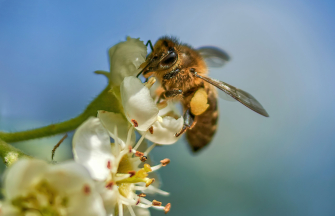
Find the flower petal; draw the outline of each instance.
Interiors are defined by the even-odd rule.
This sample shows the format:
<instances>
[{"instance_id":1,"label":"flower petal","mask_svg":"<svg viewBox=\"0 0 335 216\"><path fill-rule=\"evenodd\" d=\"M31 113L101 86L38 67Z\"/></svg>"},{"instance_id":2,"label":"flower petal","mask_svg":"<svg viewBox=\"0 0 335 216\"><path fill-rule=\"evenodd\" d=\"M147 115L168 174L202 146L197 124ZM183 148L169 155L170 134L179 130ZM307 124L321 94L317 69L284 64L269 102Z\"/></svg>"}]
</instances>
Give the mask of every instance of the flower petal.
<instances>
[{"instance_id":1,"label":"flower petal","mask_svg":"<svg viewBox=\"0 0 335 216\"><path fill-rule=\"evenodd\" d=\"M110 138L107 131L103 126L98 118L91 117L82 124L77 130L74 135L73 140L73 152L75 160L79 163L83 164L87 168L94 179L99 180L104 180L109 174L109 170L107 166L108 161L110 161L112 165L115 159L116 158L112 155L112 151L110 143Z\"/></svg>"},{"instance_id":2,"label":"flower petal","mask_svg":"<svg viewBox=\"0 0 335 216\"><path fill-rule=\"evenodd\" d=\"M159 112L159 110L150 95L150 92L148 88L144 86L142 82L138 78L132 77L126 77L121 84L121 93L122 103L127 120L136 126L136 130L145 131L157 120L157 116Z\"/></svg>"},{"instance_id":3,"label":"flower petal","mask_svg":"<svg viewBox=\"0 0 335 216\"><path fill-rule=\"evenodd\" d=\"M163 144L167 145L175 143L180 137L175 137L175 134L179 132L182 128L184 122L183 117L176 119L170 116L165 116L162 122L156 121L153 125L153 134L149 133L147 133L145 137L149 140L155 143L159 144ZM139 131L142 135L145 132Z\"/></svg>"},{"instance_id":4,"label":"flower petal","mask_svg":"<svg viewBox=\"0 0 335 216\"><path fill-rule=\"evenodd\" d=\"M107 215L110 214L114 214L115 212L115 207L117 204L118 196L120 196L118 189L116 185L114 185L112 189L106 189L105 185L106 184L102 182L98 182L96 183L97 189L103 201L106 211Z\"/></svg>"},{"instance_id":5,"label":"flower petal","mask_svg":"<svg viewBox=\"0 0 335 216\"><path fill-rule=\"evenodd\" d=\"M95 191L91 191L89 194L84 192L80 193L76 193L70 194L69 199L68 207L67 210L68 216L104 216L106 215L106 211L104 207L102 199L99 194Z\"/></svg>"},{"instance_id":6,"label":"flower petal","mask_svg":"<svg viewBox=\"0 0 335 216\"><path fill-rule=\"evenodd\" d=\"M119 139L118 138L118 143L121 143L126 144L129 129L130 125L128 121L120 114L111 112L103 111L98 111L98 115L97 116L100 120L103 125L108 131L111 137L112 137L115 141L116 137L114 133L114 129L117 125L117 135ZM133 130L131 138L131 143L134 143L136 139L135 133Z\"/></svg>"},{"instance_id":7,"label":"flower petal","mask_svg":"<svg viewBox=\"0 0 335 216\"><path fill-rule=\"evenodd\" d=\"M127 37L127 41L118 43L109 50L110 64L110 80L113 85L119 86L124 78L124 77L136 75L140 70L138 69L140 65L144 62L147 54L147 48L142 41L138 39Z\"/></svg>"},{"instance_id":8,"label":"flower petal","mask_svg":"<svg viewBox=\"0 0 335 216\"><path fill-rule=\"evenodd\" d=\"M94 189L94 183L92 179L88 170L82 165L73 161L69 161L63 163L54 165L49 167L49 170L45 174L45 178L56 190L63 191L70 193L74 191L82 190L83 186L86 185Z\"/></svg>"},{"instance_id":9,"label":"flower petal","mask_svg":"<svg viewBox=\"0 0 335 216\"><path fill-rule=\"evenodd\" d=\"M21 159L15 163L7 170L6 170L4 182L4 191L6 199L10 200L28 191L30 186L38 181L47 169L49 164L41 160L25 159Z\"/></svg>"}]
</instances>

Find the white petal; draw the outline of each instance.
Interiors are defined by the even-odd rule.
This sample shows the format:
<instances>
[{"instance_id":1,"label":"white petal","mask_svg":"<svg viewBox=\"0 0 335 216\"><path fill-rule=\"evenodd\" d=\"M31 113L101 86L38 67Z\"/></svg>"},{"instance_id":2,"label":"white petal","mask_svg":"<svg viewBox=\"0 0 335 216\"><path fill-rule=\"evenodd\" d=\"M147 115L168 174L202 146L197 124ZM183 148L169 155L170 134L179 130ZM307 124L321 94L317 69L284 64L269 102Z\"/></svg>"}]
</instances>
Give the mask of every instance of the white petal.
<instances>
[{"instance_id":1,"label":"white petal","mask_svg":"<svg viewBox=\"0 0 335 216\"><path fill-rule=\"evenodd\" d=\"M122 103L126 117L131 124L134 119L138 123L138 127L136 127L137 130L146 131L157 119L157 114L160 112L156 105L152 98L151 98L149 89L143 85L141 81L137 78L133 77L126 77L121 84L121 93Z\"/></svg>"},{"instance_id":2,"label":"white petal","mask_svg":"<svg viewBox=\"0 0 335 216\"><path fill-rule=\"evenodd\" d=\"M124 78L124 77L136 75L140 70L138 69L140 65L144 62L147 54L147 48L142 41L138 39L127 37L127 41L118 43L109 50L110 64L110 80L113 85L119 86Z\"/></svg>"},{"instance_id":3,"label":"white petal","mask_svg":"<svg viewBox=\"0 0 335 216\"><path fill-rule=\"evenodd\" d=\"M63 191L67 193L71 193L73 191L78 191L82 190L84 185L88 186L91 188L95 188L94 183L87 169L82 165L73 161L71 161L58 164L49 167L49 170L45 174L45 178L55 189L59 191Z\"/></svg>"},{"instance_id":4,"label":"white petal","mask_svg":"<svg viewBox=\"0 0 335 216\"><path fill-rule=\"evenodd\" d=\"M122 143L125 144L127 140L128 133L130 125L128 121L120 114L111 112L103 111L98 111L98 117L103 125L108 131L111 137L115 140L116 138L114 133L114 129L117 125L117 129L118 143ZM136 138L135 136L135 132L133 130L131 138L131 143L134 143Z\"/></svg>"},{"instance_id":5,"label":"white petal","mask_svg":"<svg viewBox=\"0 0 335 216\"><path fill-rule=\"evenodd\" d=\"M109 170L107 166L108 161L110 161L112 166L115 158L112 154L112 151L110 143L110 139L109 135L107 131L102 125L99 119L91 117L82 124L77 130L74 135L73 140L73 152L75 160L79 163L83 164L87 168L94 179L99 180L104 180L109 174Z\"/></svg>"},{"instance_id":6,"label":"white petal","mask_svg":"<svg viewBox=\"0 0 335 216\"><path fill-rule=\"evenodd\" d=\"M104 216L106 215L106 211L104 207L102 199L99 194L95 191L91 191L89 194L79 193L74 193L69 195L68 212L67 216Z\"/></svg>"},{"instance_id":7,"label":"white petal","mask_svg":"<svg viewBox=\"0 0 335 216\"><path fill-rule=\"evenodd\" d=\"M16 196L24 194L29 190L30 186L40 180L42 176L46 171L48 167L47 163L43 161L34 159L21 159L14 164L6 170L4 182L4 191L6 199L10 200Z\"/></svg>"},{"instance_id":8,"label":"white petal","mask_svg":"<svg viewBox=\"0 0 335 216\"><path fill-rule=\"evenodd\" d=\"M117 204L118 196L121 196L118 191L117 185L114 185L112 189L106 189L105 184L106 183L98 182L96 183L97 189L103 201L105 209L107 214L114 214L115 208L115 207Z\"/></svg>"},{"instance_id":9,"label":"white petal","mask_svg":"<svg viewBox=\"0 0 335 216\"><path fill-rule=\"evenodd\" d=\"M163 118L163 122L156 121L153 125L153 134L149 133L147 133L146 138L151 141L155 143L168 145L171 144L175 143L180 137L175 137L175 134L179 132L182 128L184 122L183 117L181 117L176 120L175 118L168 116L167 116ZM142 134L144 133L140 131L141 135Z\"/></svg>"},{"instance_id":10,"label":"white petal","mask_svg":"<svg viewBox=\"0 0 335 216\"><path fill-rule=\"evenodd\" d=\"M176 104L175 104L172 102L168 101L168 105L164 108L159 110L159 114L158 115L163 117L164 116L169 115L170 117L173 112L173 115L177 116L181 116L180 112L177 108Z\"/></svg>"},{"instance_id":11,"label":"white petal","mask_svg":"<svg viewBox=\"0 0 335 216\"><path fill-rule=\"evenodd\" d=\"M1 207L0 210L0 216L22 216L22 212L17 208L13 206L10 202L4 202Z\"/></svg>"}]
</instances>

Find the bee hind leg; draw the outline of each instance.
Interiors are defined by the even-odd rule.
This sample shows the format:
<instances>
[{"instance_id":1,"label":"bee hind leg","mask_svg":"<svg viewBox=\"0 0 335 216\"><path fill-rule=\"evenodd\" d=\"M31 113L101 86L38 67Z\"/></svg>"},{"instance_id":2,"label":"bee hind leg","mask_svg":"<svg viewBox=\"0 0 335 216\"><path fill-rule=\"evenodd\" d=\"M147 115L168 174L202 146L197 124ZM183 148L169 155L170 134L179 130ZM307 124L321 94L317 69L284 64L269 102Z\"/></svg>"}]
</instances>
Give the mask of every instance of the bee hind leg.
<instances>
[{"instance_id":1,"label":"bee hind leg","mask_svg":"<svg viewBox=\"0 0 335 216\"><path fill-rule=\"evenodd\" d=\"M196 116L191 113L190 109L187 109L185 113L184 114L183 119L184 117L184 123L183 128L179 131L181 132L176 133L175 136L178 137L184 133L189 129L192 129L196 123L197 118L196 117Z\"/></svg>"}]
</instances>

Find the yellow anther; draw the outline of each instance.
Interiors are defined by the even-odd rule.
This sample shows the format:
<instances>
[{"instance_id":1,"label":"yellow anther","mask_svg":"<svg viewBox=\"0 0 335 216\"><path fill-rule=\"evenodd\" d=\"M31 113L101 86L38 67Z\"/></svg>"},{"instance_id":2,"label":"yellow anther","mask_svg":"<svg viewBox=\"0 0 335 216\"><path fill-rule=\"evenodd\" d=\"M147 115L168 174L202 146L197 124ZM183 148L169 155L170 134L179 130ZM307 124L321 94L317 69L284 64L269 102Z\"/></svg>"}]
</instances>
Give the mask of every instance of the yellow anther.
<instances>
[{"instance_id":1,"label":"yellow anther","mask_svg":"<svg viewBox=\"0 0 335 216\"><path fill-rule=\"evenodd\" d=\"M150 179L147 179L146 182L146 187L147 187L152 184L155 180L154 178Z\"/></svg>"},{"instance_id":2,"label":"yellow anther","mask_svg":"<svg viewBox=\"0 0 335 216\"><path fill-rule=\"evenodd\" d=\"M147 172L148 172L152 171L151 166L148 164L144 164L144 168L143 169Z\"/></svg>"},{"instance_id":3,"label":"yellow anther","mask_svg":"<svg viewBox=\"0 0 335 216\"><path fill-rule=\"evenodd\" d=\"M138 178L144 178L148 176L147 172L143 169L139 169L141 170L137 171L136 176Z\"/></svg>"}]
</instances>

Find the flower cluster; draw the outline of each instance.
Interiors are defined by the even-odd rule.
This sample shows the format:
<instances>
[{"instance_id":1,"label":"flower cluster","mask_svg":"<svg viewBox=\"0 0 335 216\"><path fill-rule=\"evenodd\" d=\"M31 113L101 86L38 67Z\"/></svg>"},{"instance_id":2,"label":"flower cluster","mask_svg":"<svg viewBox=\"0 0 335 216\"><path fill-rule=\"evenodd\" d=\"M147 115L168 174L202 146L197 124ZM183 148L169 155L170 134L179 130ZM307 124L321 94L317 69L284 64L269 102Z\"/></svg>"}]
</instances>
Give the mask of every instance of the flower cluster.
<instances>
[{"instance_id":1,"label":"flower cluster","mask_svg":"<svg viewBox=\"0 0 335 216\"><path fill-rule=\"evenodd\" d=\"M74 162L68 162L57 165L50 165L43 161L37 160L22 159L17 162L5 172L4 191L5 200L2 205L0 214L5 216L46 215L55 215L60 216L64 215L71 216L84 215L82 216L101 215L106 215L101 196L97 192L95 183L90 176L89 172L85 168L79 164Z\"/></svg>"},{"instance_id":2,"label":"flower cluster","mask_svg":"<svg viewBox=\"0 0 335 216\"><path fill-rule=\"evenodd\" d=\"M150 215L149 208L161 210L167 213L171 207L170 203L164 204L156 200L150 200L146 198L146 194L155 194L168 195L168 193L159 189L159 182L154 172L170 163L168 158L162 159L159 164L153 165L149 155L150 151L157 145L169 145L174 143L179 139L174 135L180 131L183 125L183 118L174 107L174 105L166 102L157 103L157 97L152 94L155 81L152 77L145 83L133 76L137 74L139 65L143 63L147 54L145 45L138 39L128 38L127 41L119 43L109 50L110 60L110 72L99 71L109 77L111 86L111 93L116 94L122 107L120 113L109 112L102 110L98 111L97 116L87 119L76 131L73 138L73 149L74 161L52 165L40 160L32 159L20 160L12 165L6 172L4 180L4 192L5 200L0 205L0 215L11 216L47 216L63 216L88 215L93 216L134 215ZM145 139L152 142L149 148ZM136 130L141 137L136 140Z\"/></svg>"}]
</instances>

